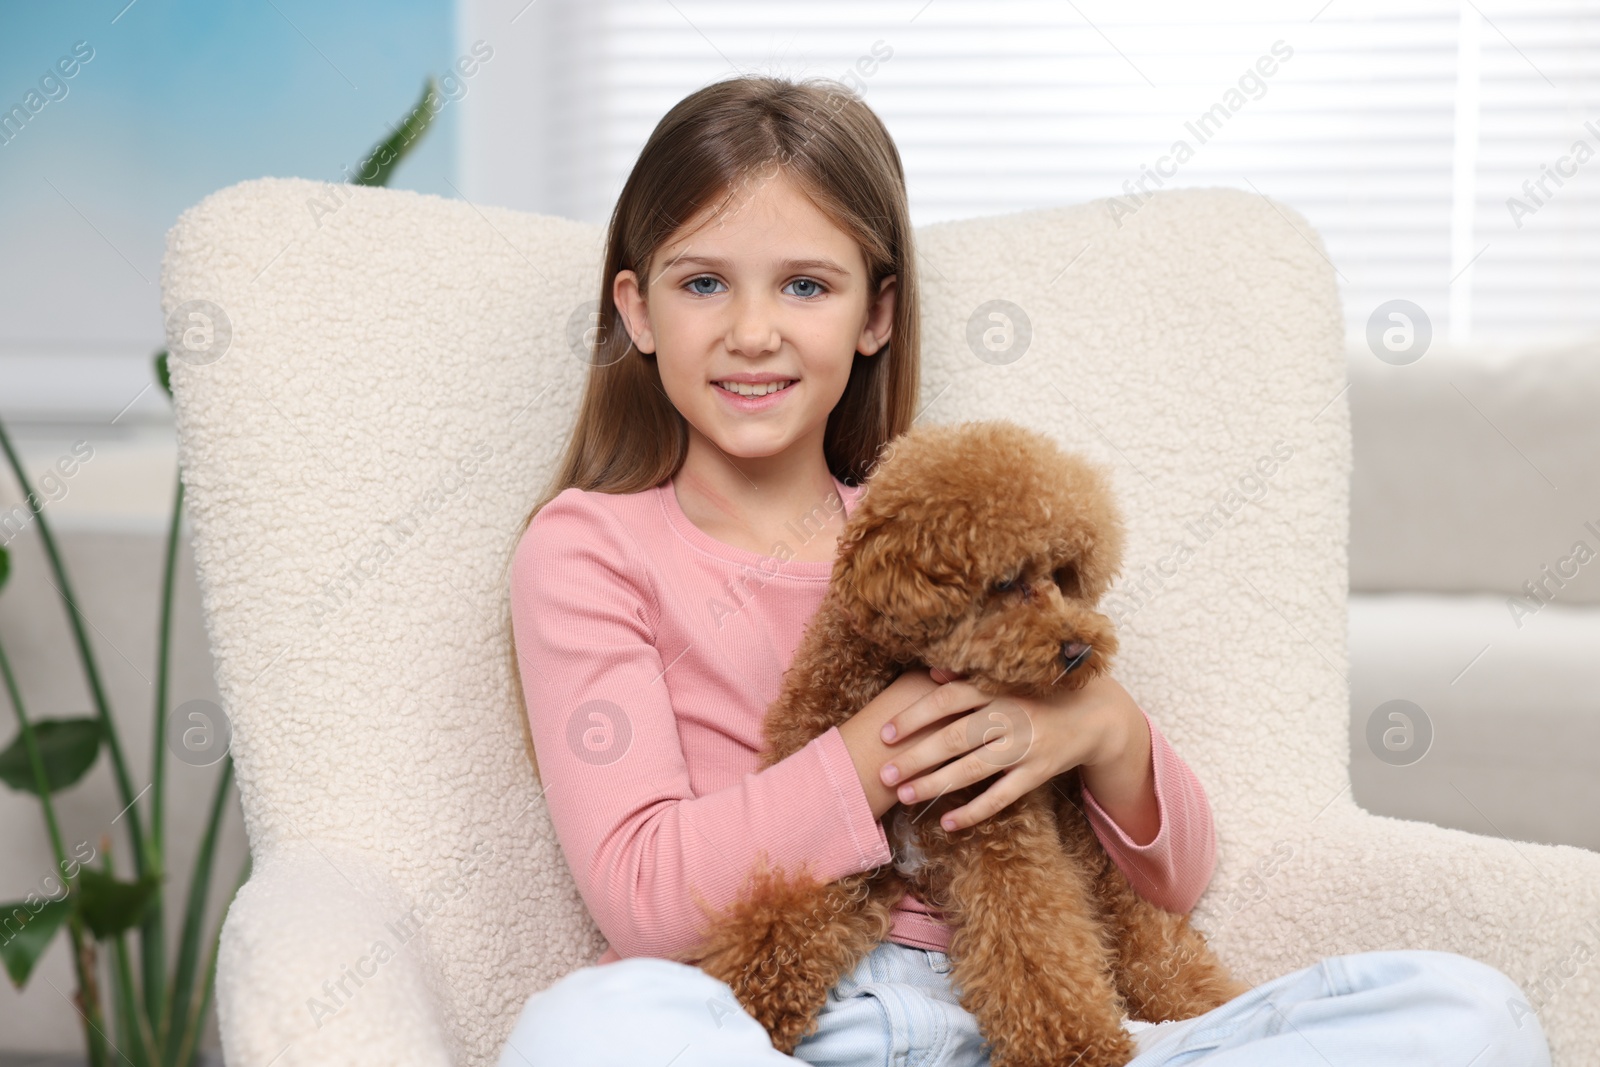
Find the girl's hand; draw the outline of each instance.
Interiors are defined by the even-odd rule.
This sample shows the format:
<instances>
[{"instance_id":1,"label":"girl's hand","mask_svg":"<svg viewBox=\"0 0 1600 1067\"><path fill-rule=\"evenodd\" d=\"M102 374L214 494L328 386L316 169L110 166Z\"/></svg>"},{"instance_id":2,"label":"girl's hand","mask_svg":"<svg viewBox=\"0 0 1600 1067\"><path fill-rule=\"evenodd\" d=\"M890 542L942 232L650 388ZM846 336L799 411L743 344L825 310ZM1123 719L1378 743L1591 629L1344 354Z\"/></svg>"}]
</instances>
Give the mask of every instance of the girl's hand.
<instances>
[{"instance_id":1,"label":"girl's hand","mask_svg":"<svg viewBox=\"0 0 1600 1067\"><path fill-rule=\"evenodd\" d=\"M897 789L897 799L904 805L922 802L1004 772L997 782L968 803L945 814L940 823L948 831L966 828L994 815L1026 793L1074 767L1083 766L1086 786L1096 769L1103 773L1134 765L1126 758L1147 731L1141 711L1126 690L1109 675L1101 675L1075 690L1059 690L1044 698L992 697L950 673L934 667L929 674L940 686L894 715L883 727L883 740L890 745L906 738L906 748L881 768L883 784ZM946 725L919 738L918 731L946 720Z\"/></svg>"}]
</instances>

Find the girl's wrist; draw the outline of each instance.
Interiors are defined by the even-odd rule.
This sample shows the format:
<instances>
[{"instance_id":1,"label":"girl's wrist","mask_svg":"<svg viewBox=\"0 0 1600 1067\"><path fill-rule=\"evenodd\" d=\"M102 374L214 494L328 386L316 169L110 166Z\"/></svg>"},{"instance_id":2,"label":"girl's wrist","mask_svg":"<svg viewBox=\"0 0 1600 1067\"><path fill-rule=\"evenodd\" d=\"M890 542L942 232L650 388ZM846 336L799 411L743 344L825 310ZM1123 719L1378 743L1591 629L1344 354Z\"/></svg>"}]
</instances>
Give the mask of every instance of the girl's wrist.
<instances>
[{"instance_id":1,"label":"girl's wrist","mask_svg":"<svg viewBox=\"0 0 1600 1067\"><path fill-rule=\"evenodd\" d=\"M1085 772L1092 768L1115 768L1137 759L1131 751L1140 748L1140 730L1145 731L1143 741L1148 742L1148 729L1141 710L1123 686L1109 675L1103 675L1088 684L1100 691L1100 706L1101 738L1092 755L1082 763Z\"/></svg>"},{"instance_id":2,"label":"girl's wrist","mask_svg":"<svg viewBox=\"0 0 1600 1067\"><path fill-rule=\"evenodd\" d=\"M1142 709L1128 696L1123 715L1117 719L1122 725L1120 742L1114 743L1106 756L1093 764L1085 763L1080 771L1082 786L1136 845L1145 845L1154 840L1160 830L1160 811L1155 795L1152 759L1153 739Z\"/></svg>"},{"instance_id":3,"label":"girl's wrist","mask_svg":"<svg viewBox=\"0 0 1600 1067\"><path fill-rule=\"evenodd\" d=\"M858 716L841 724L837 728L848 752L875 820L880 820L898 801L893 788L884 784L879 774L887 749L876 735L871 722L863 724L857 722Z\"/></svg>"}]
</instances>

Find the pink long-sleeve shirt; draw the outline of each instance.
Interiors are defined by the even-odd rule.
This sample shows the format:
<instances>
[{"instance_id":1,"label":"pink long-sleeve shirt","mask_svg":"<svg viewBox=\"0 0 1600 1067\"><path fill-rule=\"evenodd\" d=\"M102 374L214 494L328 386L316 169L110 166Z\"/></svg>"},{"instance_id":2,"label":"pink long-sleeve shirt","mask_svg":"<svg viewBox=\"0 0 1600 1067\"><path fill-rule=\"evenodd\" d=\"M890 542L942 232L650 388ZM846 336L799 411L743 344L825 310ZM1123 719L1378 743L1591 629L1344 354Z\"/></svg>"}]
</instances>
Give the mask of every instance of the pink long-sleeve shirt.
<instances>
[{"instance_id":1,"label":"pink long-sleeve shirt","mask_svg":"<svg viewBox=\"0 0 1600 1067\"><path fill-rule=\"evenodd\" d=\"M821 533L823 509L848 511L862 490L834 480L838 495L788 525L790 534L767 557L717 540L694 525L681 510L671 481L632 495L565 489L539 512L515 549L510 590L514 639L547 809L581 896L610 946L598 963L638 956L670 957L697 944L706 924L693 893L719 908L735 901L760 852L791 874L804 863L824 882L890 863L894 857L836 726L770 768L760 768L763 719L831 577L832 562L794 560L802 544ZM1139 894L1171 912L1189 912L1211 878L1216 845L1210 807L1198 780L1147 714L1160 829L1150 843L1136 844L1084 790L1090 825ZM950 928L909 892L893 912L890 941L946 952Z\"/></svg>"}]
</instances>

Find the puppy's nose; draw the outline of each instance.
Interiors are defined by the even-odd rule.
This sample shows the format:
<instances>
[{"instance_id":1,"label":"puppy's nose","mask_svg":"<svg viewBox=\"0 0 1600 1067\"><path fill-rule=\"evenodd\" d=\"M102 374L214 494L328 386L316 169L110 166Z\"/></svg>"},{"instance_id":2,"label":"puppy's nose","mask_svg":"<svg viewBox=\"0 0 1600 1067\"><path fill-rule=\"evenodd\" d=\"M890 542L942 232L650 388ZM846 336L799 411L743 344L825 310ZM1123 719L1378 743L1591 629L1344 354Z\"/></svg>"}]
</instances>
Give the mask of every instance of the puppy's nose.
<instances>
[{"instance_id":1,"label":"puppy's nose","mask_svg":"<svg viewBox=\"0 0 1600 1067\"><path fill-rule=\"evenodd\" d=\"M1064 672L1069 672L1081 665L1089 656L1092 651L1091 645L1076 640L1062 643L1060 659L1064 668Z\"/></svg>"}]
</instances>

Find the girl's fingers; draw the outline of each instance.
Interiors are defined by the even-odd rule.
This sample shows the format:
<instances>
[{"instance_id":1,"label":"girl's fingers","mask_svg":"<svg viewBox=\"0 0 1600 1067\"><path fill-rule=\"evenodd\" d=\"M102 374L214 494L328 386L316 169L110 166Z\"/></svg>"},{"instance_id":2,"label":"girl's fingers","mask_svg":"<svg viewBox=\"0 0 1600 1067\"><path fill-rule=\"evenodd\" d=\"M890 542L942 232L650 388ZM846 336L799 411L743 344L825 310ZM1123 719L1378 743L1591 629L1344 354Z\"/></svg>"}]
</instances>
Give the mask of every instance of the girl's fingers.
<instances>
[{"instance_id":1,"label":"girl's fingers","mask_svg":"<svg viewBox=\"0 0 1600 1067\"><path fill-rule=\"evenodd\" d=\"M886 786L901 783L896 791L897 799L904 805L934 798L950 791L971 785L1018 764L1032 749L1031 721L1017 715L1017 705L1001 697L919 739L882 768L881 776Z\"/></svg>"},{"instance_id":2,"label":"girl's fingers","mask_svg":"<svg viewBox=\"0 0 1600 1067\"><path fill-rule=\"evenodd\" d=\"M949 789L970 784L1019 761L1031 750L1034 741L1033 720L1024 707L1009 698L988 696L963 683L951 683L922 697L921 701L935 702L939 693L946 693L941 701L955 710L924 713L928 726L914 713L915 703L898 714L895 719L911 718L910 733L900 735L903 740L913 742L883 765L879 776L886 786L909 781L930 768L937 768L971 752L974 756L967 769L973 774L958 781L945 778ZM921 783L916 800L928 798L926 783ZM962 709L970 713L954 719ZM885 735L894 722L885 724Z\"/></svg>"},{"instance_id":3,"label":"girl's fingers","mask_svg":"<svg viewBox=\"0 0 1600 1067\"><path fill-rule=\"evenodd\" d=\"M997 722L994 715L984 715L986 705L990 712L1003 704L966 683L949 683L929 692L895 715L881 729L886 744L910 743L880 768L880 780L889 787L908 782L930 768L937 767L987 743L1003 746L1012 714ZM977 715L968 715L959 720L951 717L977 709ZM997 760L991 755L991 762L1010 762L1003 757Z\"/></svg>"},{"instance_id":4,"label":"girl's fingers","mask_svg":"<svg viewBox=\"0 0 1600 1067\"><path fill-rule=\"evenodd\" d=\"M954 681L941 685L918 698L888 720L882 728L881 735L886 745L910 737L929 724L986 704L994 698L966 682Z\"/></svg>"},{"instance_id":5,"label":"girl's fingers","mask_svg":"<svg viewBox=\"0 0 1600 1067\"><path fill-rule=\"evenodd\" d=\"M1038 784L1024 785L1023 780L1032 778L1021 768L1016 768L1000 777L992 786L963 806L951 810L941 817L941 826L948 832L958 831L978 823L999 813Z\"/></svg>"}]
</instances>

